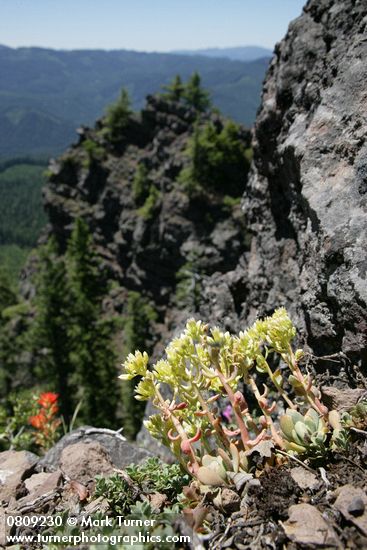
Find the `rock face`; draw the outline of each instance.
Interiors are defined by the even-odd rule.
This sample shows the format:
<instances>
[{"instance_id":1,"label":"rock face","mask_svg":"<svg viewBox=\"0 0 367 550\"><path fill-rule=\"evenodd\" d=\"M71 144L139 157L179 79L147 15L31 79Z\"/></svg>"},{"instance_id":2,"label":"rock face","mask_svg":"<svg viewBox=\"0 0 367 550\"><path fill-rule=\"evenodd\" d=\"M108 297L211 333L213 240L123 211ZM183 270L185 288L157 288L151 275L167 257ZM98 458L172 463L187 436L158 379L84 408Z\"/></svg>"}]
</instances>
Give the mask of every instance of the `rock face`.
<instances>
[{"instance_id":1,"label":"rock face","mask_svg":"<svg viewBox=\"0 0 367 550\"><path fill-rule=\"evenodd\" d=\"M44 193L46 210L50 221L49 232L55 236L63 249L76 217L83 217L91 228L96 249L114 284L114 289L105 303L116 312L123 313L129 291L141 292L150 301L158 315L157 340L167 333L195 312L197 298L203 278L217 272L224 273L234 268L240 255L247 247L247 237L239 203L246 181L246 170L240 185L235 189L232 181L224 182L221 190L206 189L190 194L177 178L188 162L187 147L196 126L211 122L219 133L224 126L224 119L216 113L198 115L193 108L151 95L143 112L131 116L118 144L113 145L105 138L103 121L99 121L94 129L80 129L80 142L50 166L51 177ZM238 126L238 138L245 148L250 148L251 132ZM143 166L146 174L137 185L137 174Z\"/></svg>"},{"instance_id":2,"label":"rock face","mask_svg":"<svg viewBox=\"0 0 367 550\"><path fill-rule=\"evenodd\" d=\"M367 364L367 280L367 144L365 139L367 128L366 57L367 4L362 0L309 0L301 16L290 24L286 37L276 48L263 88L262 104L256 122L254 136L254 165L243 199L243 211L247 229L252 234L250 250L242 255L236 268L225 275L215 275L206 285L202 313L205 318L222 321L233 330L245 325L258 315L269 313L275 307L285 305L301 331L304 340L317 356L343 351L356 364Z\"/></svg>"}]
</instances>

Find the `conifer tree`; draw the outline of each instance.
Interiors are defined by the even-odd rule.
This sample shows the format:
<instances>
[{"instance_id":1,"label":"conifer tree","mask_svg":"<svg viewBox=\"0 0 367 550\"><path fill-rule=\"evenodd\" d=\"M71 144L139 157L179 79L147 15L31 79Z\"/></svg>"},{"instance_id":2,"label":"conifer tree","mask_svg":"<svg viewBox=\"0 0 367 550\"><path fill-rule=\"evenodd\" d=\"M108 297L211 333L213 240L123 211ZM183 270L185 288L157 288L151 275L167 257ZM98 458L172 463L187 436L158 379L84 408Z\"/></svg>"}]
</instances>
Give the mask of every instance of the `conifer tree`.
<instances>
[{"instance_id":1,"label":"conifer tree","mask_svg":"<svg viewBox=\"0 0 367 550\"><path fill-rule=\"evenodd\" d=\"M61 412L67 420L72 415L73 403L71 387L69 378L71 369L69 358L70 344L69 336L70 312L70 297L68 291L66 269L64 260L59 254L58 246L52 237L45 246L40 249L39 262L39 270L36 280L36 294L35 303L36 315L30 333L29 339L36 356L37 369L35 373L40 381L48 381L52 387L60 394Z\"/></svg>"},{"instance_id":2,"label":"conifer tree","mask_svg":"<svg viewBox=\"0 0 367 550\"><path fill-rule=\"evenodd\" d=\"M12 305L16 303L16 295L12 288L9 280L6 273L0 270L0 327L2 322L2 314L3 310Z\"/></svg>"},{"instance_id":3,"label":"conifer tree","mask_svg":"<svg viewBox=\"0 0 367 550\"><path fill-rule=\"evenodd\" d=\"M163 86L163 88L167 92L162 96L166 99L170 101L178 102L182 98L183 94L185 88L182 82L180 75L176 75L168 86Z\"/></svg>"},{"instance_id":4,"label":"conifer tree","mask_svg":"<svg viewBox=\"0 0 367 550\"><path fill-rule=\"evenodd\" d=\"M51 239L41 252L35 304L36 315L30 340L37 355L37 373L41 382L47 381L60 395L61 411L67 422L81 399L82 403L78 419L96 426L112 426L115 420L117 400L115 358L112 344L113 324L111 320L103 318L102 307L102 299L106 289L98 270L97 259L92 249L90 236L87 225L82 220L77 220L64 256L60 256L56 243Z\"/></svg>"},{"instance_id":5,"label":"conifer tree","mask_svg":"<svg viewBox=\"0 0 367 550\"><path fill-rule=\"evenodd\" d=\"M132 187L132 191L134 199L136 204L139 205L143 204L146 198L149 193L151 183L149 179L149 173L147 168L144 163L139 163L133 178Z\"/></svg>"},{"instance_id":6,"label":"conifer tree","mask_svg":"<svg viewBox=\"0 0 367 550\"><path fill-rule=\"evenodd\" d=\"M9 392L11 384L11 380L14 374L16 357L16 350L14 348L14 336L4 314L6 309L17 303L17 296L11 287L10 282L6 274L0 271L0 395L5 398Z\"/></svg>"},{"instance_id":7,"label":"conifer tree","mask_svg":"<svg viewBox=\"0 0 367 550\"><path fill-rule=\"evenodd\" d=\"M69 313L70 317L68 329L69 347L70 351L69 358L72 374L71 379L78 396L83 399L82 416L85 421L90 422L97 426L107 426L112 425L115 419L117 400L117 390L114 382L117 375L115 364L116 359L112 344L111 337L113 333L113 321L103 317L102 302L106 289L98 270L97 259L92 249L88 227L85 222L77 219L76 224L67 248L66 259L69 292L71 304Z\"/></svg>"},{"instance_id":8,"label":"conifer tree","mask_svg":"<svg viewBox=\"0 0 367 550\"><path fill-rule=\"evenodd\" d=\"M192 138L188 141L187 152L190 162L181 172L179 179L185 186L188 191L193 191L206 188L218 191L236 198L242 194L245 180L250 166L249 151L246 147L241 136L241 127L232 121L226 121L222 127L209 122L203 125L196 124Z\"/></svg>"},{"instance_id":9,"label":"conifer tree","mask_svg":"<svg viewBox=\"0 0 367 550\"><path fill-rule=\"evenodd\" d=\"M198 111L202 112L206 111L209 107L211 103L209 94L206 90L201 87L201 79L200 75L196 72L194 72L186 84L184 88L183 96L187 103Z\"/></svg>"},{"instance_id":10,"label":"conifer tree","mask_svg":"<svg viewBox=\"0 0 367 550\"><path fill-rule=\"evenodd\" d=\"M124 356L134 352L138 349L145 349L150 353L151 347L149 344L151 328L151 323L157 320L157 314L146 298L134 291L129 291L126 310L126 319L124 325ZM125 381L121 383L122 397L122 410L124 429L124 435L131 439L135 437L141 426L141 422L145 408L145 404L135 399L134 394L134 384L130 381Z\"/></svg>"},{"instance_id":11,"label":"conifer tree","mask_svg":"<svg viewBox=\"0 0 367 550\"><path fill-rule=\"evenodd\" d=\"M132 112L129 95L126 89L122 89L118 100L108 108L107 115L105 120L106 126L106 132L108 137L112 143L119 142L128 123L129 118Z\"/></svg>"}]
</instances>

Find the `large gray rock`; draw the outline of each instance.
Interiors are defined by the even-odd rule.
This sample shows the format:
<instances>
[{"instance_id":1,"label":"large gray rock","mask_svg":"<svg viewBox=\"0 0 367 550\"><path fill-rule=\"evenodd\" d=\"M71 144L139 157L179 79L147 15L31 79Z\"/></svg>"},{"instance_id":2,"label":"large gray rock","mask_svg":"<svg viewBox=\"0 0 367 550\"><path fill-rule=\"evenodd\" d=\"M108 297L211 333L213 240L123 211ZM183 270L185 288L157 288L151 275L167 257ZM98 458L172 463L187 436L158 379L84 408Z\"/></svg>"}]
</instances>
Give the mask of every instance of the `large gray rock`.
<instances>
[{"instance_id":1,"label":"large gray rock","mask_svg":"<svg viewBox=\"0 0 367 550\"><path fill-rule=\"evenodd\" d=\"M101 459L102 471L98 473L105 473L109 460L117 468L122 469L131 464L131 463L138 464L153 455L147 450L125 440L123 436L111 430L106 430L84 426L64 436L55 446L50 449L42 459L37 463L37 471L48 470L55 470L67 462L70 476L75 470L70 458L77 448L75 444L82 444L83 456L90 445L91 454L95 454L96 448L91 444L97 442L105 451L104 455ZM66 451L64 451L71 446L74 446Z\"/></svg>"},{"instance_id":2,"label":"large gray rock","mask_svg":"<svg viewBox=\"0 0 367 550\"><path fill-rule=\"evenodd\" d=\"M25 451L17 451L9 450L0 453L0 502L8 504L11 499L17 496L17 492L20 487L23 480L30 475L38 460L38 457L32 453Z\"/></svg>"},{"instance_id":3,"label":"large gray rock","mask_svg":"<svg viewBox=\"0 0 367 550\"><path fill-rule=\"evenodd\" d=\"M252 236L249 250L241 256L237 268L226 275L216 275L206 284L202 316L236 329L247 324L260 314L268 314L276 307L285 305L298 326L304 340L317 355L325 355L343 350L355 364L366 364L367 320L367 255L367 99L366 92L367 70L367 43L366 39L367 3L363 0L310 0L304 9L304 13L290 25L285 39L277 46L264 84L261 108L256 121L254 136L255 155L253 167L243 200L243 210L248 229Z\"/></svg>"},{"instance_id":4,"label":"large gray rock","mask_svg":"<svg viewBox=\"0 0 367 550\"><path fill-rule=\"evenodd\" d=\"M68 479L75 480L81 483L86 484L94 479L97 475L106 476L112 475L114 470L114 466L110 458L108 451L98 441L89 441L87 442L80 442L68 445L62 450L60 458L60 469Z\"/></svg>"}]
</instances>

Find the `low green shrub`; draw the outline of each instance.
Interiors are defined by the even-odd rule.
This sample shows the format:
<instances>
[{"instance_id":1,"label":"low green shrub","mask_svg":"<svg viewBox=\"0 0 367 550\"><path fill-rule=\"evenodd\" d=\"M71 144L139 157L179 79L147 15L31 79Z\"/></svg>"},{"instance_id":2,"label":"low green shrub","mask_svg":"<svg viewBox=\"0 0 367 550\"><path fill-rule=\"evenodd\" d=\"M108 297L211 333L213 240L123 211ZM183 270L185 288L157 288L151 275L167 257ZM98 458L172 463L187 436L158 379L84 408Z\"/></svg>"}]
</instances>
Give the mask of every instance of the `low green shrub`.
<instances>
[{"instance_id":1,"label":"low green shrub","mask_svg":"<svg viewBox=\"0 0 367 550\"><path fill-rule=\"evenodd\" d=\"M109 507L114 514L124 516L130 512L130 508L136 501L137 497L136 493L126 479L116 473L112 476L106 477L101 476L96 478L95 494L96 497L102 497L107 500Z\"/></svg>"},{"instance_id":2,"label":"low green shrub","mask_svg":"<svg viewBox=\"0 0 367 550\"><path fill-rule=\"evenodd\" d=\"M177 464L169 465L164 463L154 456L137 465L133 464L126 468L127 478L117 473L109 477L98 476L96 479L95 497L101 496L107 500L109 507L115 514L126 515L132 511L132 507L139 501L141 494L146 497L150 494L157 493L163 494L167 496L171 505L177 503L177 498L182 492L183 487L189 483L189 476L183 474L180 468Z\"/></svg>"},{"instance_id":3,"label":"low green shrub","mask_svg":"<svg viewBox=\"0 0 367 550\"><path fill-rule=\"evenodd\" d=\"M180 495L184 486L188 484L189 480L188 476L182 473L181 467L177 464L169 465L163 462L156 457L153 457L148 459L140 465L131 465L126 470L131 479L138 484L145 493L152 493L156 492L166 494L172 503L176 501L177 495Z\"/></svg>"},{"instance_id":4,"label":"low green shrub","mask_svg":"<svg viewBox=\"0 0 367 550\"><path fill-rule=\"evenodd\" d=\"M132 184L132 191L134 200L137 205L141 205L147 197L149 193L151 184L148 175L148 170L144 163L139 163L136 171L134 177Z\"/></svg>"},{"instance_id":5,"label":"low green shrub","mask_svg":"<svg viewBox=\"0 0 367 550\"><path fill-rule=\"evenodd\" d=\"M145 221L151 220L153 216L156 211L161 194L159 190L152 184L149 189L149 193L142 207L138 209L138 215L142 217Z\"/></svg>"}]
</instances>

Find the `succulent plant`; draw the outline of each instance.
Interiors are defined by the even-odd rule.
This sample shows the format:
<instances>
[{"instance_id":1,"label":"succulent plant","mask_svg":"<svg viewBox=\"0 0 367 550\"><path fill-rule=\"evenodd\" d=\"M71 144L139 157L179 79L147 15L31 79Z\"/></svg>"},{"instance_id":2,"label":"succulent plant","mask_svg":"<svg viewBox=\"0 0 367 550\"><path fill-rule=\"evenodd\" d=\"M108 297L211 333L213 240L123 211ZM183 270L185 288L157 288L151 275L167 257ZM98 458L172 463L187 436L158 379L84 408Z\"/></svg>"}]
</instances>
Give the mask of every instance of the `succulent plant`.
<instances>
[{"instance_id":1,"label":"succulent plant","mask_svg":"<svg viewBox=\"0 0 367 550\"><path fill-rule=\"evenodd\" d=\"M331 410L328 415L328 420L329 424L333 430L330 443L330 448L333 450L346 450L348 446L350 437L349 429L344 425L343 419L341 414L336 410Z\"/></svg>"},{"instance_id":2,"label":"succulent plant","mask_svg":"<svg viewBox=\"0 0 367 550\"><path fill-rule=\"evenodd\" d=\"M202 484L212 486L223 486L227 485L227 479L226 470L224 466L222 456L203 455L201 462L202 465L198 468L196 475L197 478Z\"/></svg>"},{"instance_id":3,"label":"succulent plant","mask_svg":"<svg viewBox=\"0 0 367 550\"><path fill-rule=\"evenodd\" d=\"M345 435L335 423L337 419L319 400L320 394L309 374L304 374L298 364L303 354L302 350L293 350L292 345L295 329L284 308L280 308L271 316L255 322L248 330L232 336L216 327L211 329L201 321L189 320L183 333L169 343L164 357L149 369L147 354L139 351L129 355L124 363L125 373L120 377L129 380L138 375L141 379L135 390L137 400L150 400L159 411L145 422L146 428L176 455L184 469L203 483L218 486L231 484L235 476L250 471L252 449L268 444L272 447L303 455L318 456L325 453L329 439L336 445ZM223 415L218 404L225 402L230 410L230 423ZM287 412L280 420L280 431L277 421L278 404L287 407ZM250 410L245 394L252 394L257 404L255 410ZM168 400L160 389L163 384L170 388L171 396ZM266 378L261 390L258 385L259 373ZM335 429L335 439L326 436ZM242 383L246 388L246 392L242 392ZM273 362L272 355L279 356ZM274 362L278 367L272 368Z\"/></svg>"},{"instance_id":4,"label":"succulent plant","mask_svg":"<svg viewBox=\"0 0 367 550\"><path fill-rule=\"evenodd\" d=\"M315 410L310 408L304 416L297 411L291 409L287 409L286 414L280 418L280 426L285 442L287 450L299 454L306 454L314 456L325 454L325 448L326 436L329 430L327 423Z\"/></svg>"},{"instance_id":5,"label":"succulent plant","mask_svg":"<svg viewBox=\"0 0 367 550\"><path fill-rule=\"evenodd\" d=\"M359 429L366 430L367 426L367 400L363 399L352 408L349 412L350 420L350 424Z\"/></svg>"}]
</instances>

